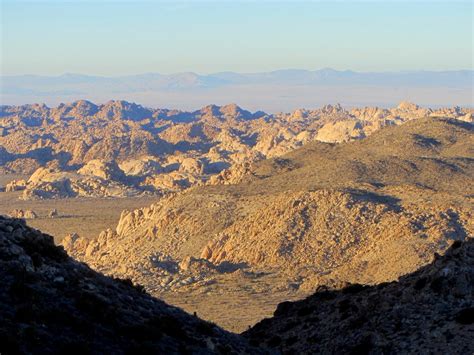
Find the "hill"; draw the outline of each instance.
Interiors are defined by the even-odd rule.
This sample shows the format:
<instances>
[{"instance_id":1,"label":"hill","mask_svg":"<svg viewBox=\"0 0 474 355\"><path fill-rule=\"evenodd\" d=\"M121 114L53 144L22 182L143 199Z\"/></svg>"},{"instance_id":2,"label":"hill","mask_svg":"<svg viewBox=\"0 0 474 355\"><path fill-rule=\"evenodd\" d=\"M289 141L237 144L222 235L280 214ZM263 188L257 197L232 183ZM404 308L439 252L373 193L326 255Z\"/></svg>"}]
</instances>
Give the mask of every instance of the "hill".
<instances>
[{"instance_id":1,"label":"hill","mask_svg":"<svg viewBox=\"0 0 474 355\"><path fill-rule=\"evenodd\" d=\"M87 240L76 236L65 238L62 243L70 254L104 273L132 278L152 293L169 300L191 312L196 311L202 316L230 329L241 330L268 314L277 303L306 296L320 286L342 287L346 282L372 284L393 280L430 262L435 252L442 253L456 240L463 240L474 235L472 199L474 195L473 134L472 124L450 119L425 118L383 129L362 140L338 144L311 143L286 155L257 163L241 174L237 184L200 186L161 200L147 208L124 212L115 230L104 231L98 238ZM242 313L243 304L252 311Z\"/></svg>"}]
</instances>

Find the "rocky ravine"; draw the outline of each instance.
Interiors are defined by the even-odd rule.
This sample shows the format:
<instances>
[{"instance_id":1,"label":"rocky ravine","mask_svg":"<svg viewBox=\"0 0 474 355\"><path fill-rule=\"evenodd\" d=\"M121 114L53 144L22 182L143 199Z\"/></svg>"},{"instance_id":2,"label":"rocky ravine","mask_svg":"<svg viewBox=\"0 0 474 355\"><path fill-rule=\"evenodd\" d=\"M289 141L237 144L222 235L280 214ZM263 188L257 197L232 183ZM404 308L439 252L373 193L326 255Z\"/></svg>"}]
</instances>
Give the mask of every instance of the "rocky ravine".
<instances>
[{"instance_id":1,"label":"rocky ravine","mask_svg":"<svg viewBox=\"0 0 474 355\"><path fill-rule=\"evenodd\" d=\"M394 109L364 108L348 111L337 105L328 105L316 110L299 109L291 113L267 114L263 112L251 113L233 104L220 107L211 105L193 112L147 108L123 101L112 101L99 106L84 100L52 108L42 105L0 106L0 172L9 173L32 174L29 179L9 182L5 191L23 190L22 199L36 199L86 196L97 197L123 197L149 193L163 195L205 183L234 183L256 161L282 155L312 141L339 142L361 139L388 125L397 125L416 118L427 117L449 117L472 122L472 109L456 108L434 110L421 108L413 104L403 103Z\"/></svg>"},{"instance_id":2,"label":"rocky ravine","mask_svg":"<svg viewBox=\"0 0 474 355\"><path fill-rule=\"evenodd\" d=\"M294 303L286 302L279 305L273 318L263 320L240 336L225 331L151 297L129 281L106 277L69 258L61 247L54 246L52 238L26 226L22 220L0 218L0 352L5 353L165 353L222 354L295 353L306 354L329 353L437 353L466 354L474 351L474 241L455 242L444 256L436 256L433 263L412 274L401 277L399 281L372 286L350 285L338 291L322 288L307 299Z\"/></svg>"},{"instance_id":3,"label":"rocky ravine","mask_svg":"<svg viewBox=\"0 0 474 355\"><path fill-rule=\"evenodd\" d=\"M473 125L456 120L442 119L419 119L400 126L385 128L362 140L343 144L312 143L287 155L257 163L242 176L240 184L197 187L163 199L147 208L123 213L116 230L107 230L94 240L73 236L63 239L63 245L71 255L108 274L129 278L143 285L150 292L232 330L242 330L271 313L274 306L281 301L304 297L320 286L342 287L346 282L372 284L393 280L430 262L436 252L443 253L454 241L468 239L474 235L473 213L474 179ZM250 312L241 312L244 304Z\"/></svg>"}]
</instances>

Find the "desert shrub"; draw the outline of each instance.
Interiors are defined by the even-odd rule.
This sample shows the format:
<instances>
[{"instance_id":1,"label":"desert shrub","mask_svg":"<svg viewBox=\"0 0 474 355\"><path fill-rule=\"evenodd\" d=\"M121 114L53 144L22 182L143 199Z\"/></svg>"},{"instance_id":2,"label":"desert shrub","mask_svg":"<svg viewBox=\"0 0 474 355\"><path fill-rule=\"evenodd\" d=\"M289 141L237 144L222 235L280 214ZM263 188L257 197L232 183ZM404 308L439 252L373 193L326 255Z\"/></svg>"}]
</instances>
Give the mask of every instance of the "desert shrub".
<instances>
[{"instance_id":1,"label":"desert shrub","mask_svg":"<svg viewBox=\"0 0 474 355\"><path fill-rule=\"evenodd\" d=\"M474 307L471 307L463 309L456 314L455 319L458 323L466 325L474 323Z\"/></svg>"},{"instance_id":2,"label":"desert shrub","mask_svg":"<svg viewBox=\"0 0 474 355\"><path fill-rule=\"evenodd\" d=\"M300 323L297 321L290 321L286 323L282 330L283 332L287 332L292 329ZM299 311L298 314L299 316Z\"/></svg>"},{"instance_id":3,"label":"desert shrub","mask_svg":"<svg viewBox=\"0 0 474 355\"><path fill-rule=\"evenodd\" d=\"M162 338L163 332L159 325L151 324L148 322L144 323L140 324L127 325L119 327L118 334L132 338L140 342L150 341L152 340L154 341Z\"/></svg>"},{"instance_id":4,"label":"desert shrub","mask_svg":"<svg viewBox=\"0 0 474 355\"><path fill-rule=\"evenodd\" d=\"M342 293L345 294L355 294L360 292L368 287L360 284L352 284L342 289Z\"/></svg>"},{"instance_id":5,"label":"desert shrub","mask_svg":"<svg viewBox=\"0 0 474 355\"><path fill-rule=\"evenodd\" d=\"M198 332L202 334L207 336L211 336L215 335L215 324L208 322L204 322L204 321L197 324L196 329Z\"/></svg>"},{"instance_id":6,"label":"desert shrub","mask_svg":"<svg viewBox=\"0 0 474 355\"><path fill-rule=\"evenodd\" d=\"M373 348L373 343L372 338L370 335L366 335L368 336L363 337L357 344L353 346L349 353L352 354L356 355L369 354L370 352Z\"/></svg>"},{"instance_id":7,"label":"desert shrub","mask_svg":"<svg viewBox=\"0 0 474 355\"><path fill-rule=\"evenodd\" d=\"M277 317L281 315L287 314L291 309L292 307L292 303L288 301L286 301L279 304L278 304L277 308L274 313L274 316Z\"/></svg>"},{"instance_id":8,"label":"desert shrub","mask_svg":"<svg viewBox=\"0 0 474 355\"><path fill-rule=\"evenodd\" d=\"M424 288L427 282L427 279L424 277L422 277L416 281L413 287L414 287L415 290L420 290Z\"/></svg>"},{"instance_id":9,"label":"desert shrub","mask_svg":"<svg viewBox=\"0 0 474 355\"><path fill-rule=\"evenodd\" d=\"M13 283L10 285L9 292L10 296L14 299L19 303L24 302L29 302L33 299L34 291L31 286L30 286L24 282L24 280L19 279L15 279Z\"/></svg>"},{"instance_id":10,"label":"desert shrub","mask_svg":"<svg viewBox=\"0 0 474 355\"><path fill-rule=\"evenodd\" d=\"M305 316L310 314L315 310L311 307L302 307L304 308L300 308L297 312L298 316Z\"/></svg>"},{"instance_id":11,"label":"desert shrub","mask_svg":"<svg viewBox=\"0 0 474 355\"><path fill-rule=\"evenodd\" d=\"M93 352L91 346L84 340L77 340L71 339L58 348L58 353L63 354L72 354L70 355L78 354L76 355L83 354L90 354Z\"/></svg>"},{"instance_id":12,"label":"desert shrub","mask_svg":"<svg viewBox=\"0 0 474 355\"><path fill-rule=\"evenodd\" d=\"M274 335L268 342L268 346L272 347L276 347L280 345L282 341L281 337L277 335Z\"/></svg>"},{"instance_id":13,"label":"desert shrub","mask_svg":"<svg viewBox=\"0 0 474 355\"><path fill-rule=\"evenodd\" d=\"M440 276L435 278L431 281L430 287L435 293L439 293L442 291L443 285L443 277Z\"/></svg>"},{"instance_id":14,"label":"desert shrub","mask_svg":"<svg viewBox=\"0 0 474 355\"><path fill-rule=\"evenodd\" d=\"M285 341L286 346L290 346L293 345L298 342L298 336L293 336L289 338Z\"/></svg>"},{"instance_id":15,"label":"desert shrub","mask_svg":"<svg viewBox=\"0 0 474 355\"><path fill-rule=\"evenodd\" d=\"M145 287L139 284L134 284L132 280L129 278L124 279L120 278L114 278L114 281L116 281L128 287L131 287L141 293L146 293Z\"/></svg>"},{"instance_id":16,"label":"desert shrub","mask_svg":"<svg viewBox=\"0 0 474 355\"><path fill-rule=\"evenodd\" d=\"M356 317L350 321L349 325L351 329L357 329L363 326L367 321L368 320L366 316L365 315L361 315L357 317Z\"/></svg>"},{"instance_id":17,"label":"desert shrub","mask_svg":"<svg viewBox=\"0 0 474 355\"><path fill-rule=\"evenodd\" d=\"M190 340L185 330L179 320L169 315L162 315L151 318L147 322L147 326L151 326L163 333L169 336L177 339L183 341Z\"/></svg>"}]
</instances>

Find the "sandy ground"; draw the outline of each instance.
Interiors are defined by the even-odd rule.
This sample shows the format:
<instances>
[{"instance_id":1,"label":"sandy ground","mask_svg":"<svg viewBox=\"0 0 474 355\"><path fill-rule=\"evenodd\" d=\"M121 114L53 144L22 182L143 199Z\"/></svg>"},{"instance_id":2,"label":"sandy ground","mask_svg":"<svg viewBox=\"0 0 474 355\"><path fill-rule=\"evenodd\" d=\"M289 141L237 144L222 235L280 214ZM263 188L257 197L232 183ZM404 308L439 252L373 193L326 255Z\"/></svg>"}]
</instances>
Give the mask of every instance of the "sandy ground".
<instances>
[{"instance_id":1,"label":"sandy ground","mask_svg":"<svg viewBox=\"0 0 474 355\"><path fill-rule=\"evenodd\" d=\"M27 224L44 232L55 236L55 241L58 242L69 233L77 233L82 236L90 238L96 237L100 232L108 228L115 228L118 221L123 210L132 210L138 208L147 206L157 201L157 197L113 198L75 198L52 200L46 200L24 201L19 199L21 192L0 192L0 214L7 214L12 210L16 208L33 210L39 218L27 220ZM2 175L0 178L0 187L2 187L8 182L14 179L22 178L22 176L14 175ZM55 208L56 208L60 216L54 219L48 218L48 212Z\"/></svg>"}]
</instances>

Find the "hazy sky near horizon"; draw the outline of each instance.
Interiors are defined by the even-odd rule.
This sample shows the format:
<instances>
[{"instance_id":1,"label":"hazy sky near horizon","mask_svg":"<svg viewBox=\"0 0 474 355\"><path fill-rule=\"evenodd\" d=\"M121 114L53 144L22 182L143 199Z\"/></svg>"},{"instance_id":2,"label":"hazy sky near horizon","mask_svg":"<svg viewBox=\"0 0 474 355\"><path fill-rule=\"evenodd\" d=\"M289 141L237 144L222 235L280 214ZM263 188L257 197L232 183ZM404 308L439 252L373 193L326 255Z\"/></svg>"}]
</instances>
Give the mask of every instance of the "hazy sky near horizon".
<instances>
[{"instance_id":1,"label":"hazy sky near horizon","mask_svg":"<svg viewBox=\"0 0 474 355\"><path fill-rule=\"evenodd\" d=\"M1 75L31 74L52 75L75 73L112 76L151 72L168 73L188 71L207 73L226 71L257 72L288 68L317 69L326 67L364 71L439 70L473 69L473 1L335 1L331 2L311 1L100 1L71 0L40 1L1 0Z\"/></svg>"}]
</instances>

